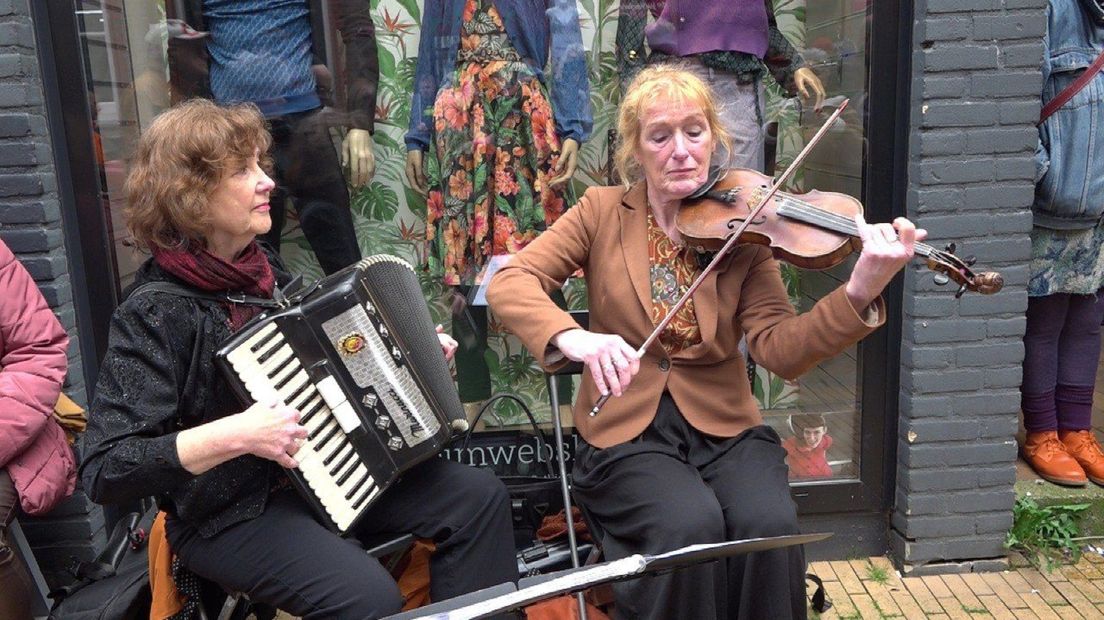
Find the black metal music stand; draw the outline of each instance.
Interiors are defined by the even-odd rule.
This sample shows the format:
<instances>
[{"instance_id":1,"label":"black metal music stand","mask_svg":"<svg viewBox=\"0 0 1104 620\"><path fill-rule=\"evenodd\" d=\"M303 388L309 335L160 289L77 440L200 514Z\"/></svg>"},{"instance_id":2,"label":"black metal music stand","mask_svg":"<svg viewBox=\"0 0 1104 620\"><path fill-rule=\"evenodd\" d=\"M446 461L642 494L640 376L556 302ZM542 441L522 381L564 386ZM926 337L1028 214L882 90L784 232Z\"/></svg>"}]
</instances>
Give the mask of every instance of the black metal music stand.
<instances>
[{"instance_id":1,"label":"black metal music stand","mask_svg":"<svg viewBox=\"0 0 1104 620\"><path fill-rule=\"evenodd\" d=\"M578 592L597 585L676 569L742 554L813 543L831 537L831 533L812 533L751 539L712 544L692 545L666 553L655 555L634 555L626 558L524 579L517 588L508 583L389 617L384 620L477 620L517 609L567 593Z\"/></svg>"}]
</instances>

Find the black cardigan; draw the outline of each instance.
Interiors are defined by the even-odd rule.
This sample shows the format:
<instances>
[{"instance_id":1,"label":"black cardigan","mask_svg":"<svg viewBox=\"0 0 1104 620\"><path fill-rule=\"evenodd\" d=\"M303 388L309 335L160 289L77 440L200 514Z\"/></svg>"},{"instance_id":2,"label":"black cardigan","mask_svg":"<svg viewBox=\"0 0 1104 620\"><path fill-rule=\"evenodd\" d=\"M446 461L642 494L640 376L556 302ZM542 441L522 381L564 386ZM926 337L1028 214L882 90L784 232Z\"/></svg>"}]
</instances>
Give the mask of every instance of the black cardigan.
<instances>
[{"instance_id":1,"label":"black cardigan","mask_svg":"<svg viewBox=\"0 0 1104 620\"><path fill-rule=\"evenodd\" d=\"M194 526L206 538L233 524L253 518L263 512L272 484L283 474L277 463L251 455L235 458L196 476L182 468L176 448L177 432L244 410L213 362L215 351L231 336L226 308L219 302L188 298L162 292L150 292L125 300L113 313L107 353L102 364L80 449L80 476L85 490L97 504L118 503L156 495L161 508ZM134 286L153 281L183 282L158 267L151 259L140 268ZM288 276L277 268L277 284L287 283Z\"/></svg>"}]
</instances>

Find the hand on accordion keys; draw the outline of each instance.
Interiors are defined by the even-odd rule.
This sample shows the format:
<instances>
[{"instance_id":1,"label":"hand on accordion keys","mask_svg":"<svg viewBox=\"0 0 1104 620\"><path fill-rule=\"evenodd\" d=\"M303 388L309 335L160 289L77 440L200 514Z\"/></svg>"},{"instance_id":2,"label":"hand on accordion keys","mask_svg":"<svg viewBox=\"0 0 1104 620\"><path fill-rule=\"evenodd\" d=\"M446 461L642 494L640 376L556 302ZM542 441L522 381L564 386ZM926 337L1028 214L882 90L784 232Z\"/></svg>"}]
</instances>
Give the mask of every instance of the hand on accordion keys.
<instances>
[{"instance_id":1,"label":"hand on accordion keys","mask_svg":"<svg viewBox=\"0 0 1104 620\"><path fill-rule=\"evenodd\" d=\"M235 422L236 432L233 436L241 443L241 452L251 454L274 461L286 468L292 469L298 467L298 463L294 456L308 433L307 428L299 423L300 414L297 410L278 402L258 402L241 413L226 419Z\"/></svg>"}]
</instances>

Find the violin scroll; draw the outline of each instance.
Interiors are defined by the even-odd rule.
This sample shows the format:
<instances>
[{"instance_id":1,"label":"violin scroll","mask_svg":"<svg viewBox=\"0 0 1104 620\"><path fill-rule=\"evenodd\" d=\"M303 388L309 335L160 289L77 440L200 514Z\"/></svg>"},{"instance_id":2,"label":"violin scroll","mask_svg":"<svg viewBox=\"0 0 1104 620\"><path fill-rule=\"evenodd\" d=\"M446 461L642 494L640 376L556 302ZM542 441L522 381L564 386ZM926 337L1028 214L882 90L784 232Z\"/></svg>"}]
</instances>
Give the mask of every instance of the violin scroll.
<instances>
[{"instance_id":1,"label":"violin scroll","mask_svg":"<svg viewBox=\"0 0 1104 620\"><path fill-rule=\"evenodd\" d=\"M954 255L954 244L949 244L946 251L932 250L925 255L927 266L936 273L935 280L936 284L942 285L952 280L960 287L954 296L959 297L968 290L985 295L995 294L1003 288L1003 278L998 272L990 272L974 273L967 262Z\"/></svg>"}]
</instances>

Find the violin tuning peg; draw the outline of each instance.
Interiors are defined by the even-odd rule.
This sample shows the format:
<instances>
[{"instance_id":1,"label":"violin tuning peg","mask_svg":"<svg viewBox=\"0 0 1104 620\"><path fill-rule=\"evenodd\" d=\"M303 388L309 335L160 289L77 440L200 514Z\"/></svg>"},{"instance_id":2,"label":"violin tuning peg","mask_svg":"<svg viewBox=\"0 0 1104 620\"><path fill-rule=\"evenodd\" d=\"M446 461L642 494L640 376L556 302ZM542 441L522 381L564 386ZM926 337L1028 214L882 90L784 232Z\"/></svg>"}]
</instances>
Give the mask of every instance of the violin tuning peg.
<instances>
[{"instance_id":1,"label":"violin tuning peg","mask_svg":"<svg viewBox=\"0 0 1104 620\"><path fill-rule=\"evenodd\" d=\"M961 298L963 294L967 291L967 287L966 284L962 284L956 292L955 294L955 298Z\"/></svg>"},{"instance_id":2,"label":"violin tuning peg","mask_svg":"<svg viewBox=\"0 0 1104 620\"><path fill-rule=\"evenodd\" d=\"M941 273L936 273L933 278L935 284L941 286L945 285L950 281L949 277L945 274Z\"/></svg>"},{"instance_id":3,"label":"violin tuning peg","mask_svg":"<svg viewBox=\"0 0 1104 620\"><path fill-rule=\"evenodd\" d=\"M976 257L972 255L966 257L963 261L967 266L972 266L974 265L976 261Z\"/></svg>"},{"instance_id":4,"label":"violin tuning peg","mask_svg":"<svg viewBox=\"0 0 1104 620\"><path fill-rule=\"evenodd\" d=\"M945 247L945 251L951 254L954 254L956 249L956 244L954 242L947 244Z\"/></svg>"}]
</instances>

